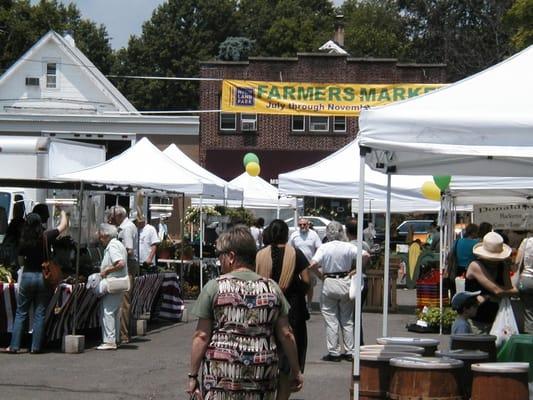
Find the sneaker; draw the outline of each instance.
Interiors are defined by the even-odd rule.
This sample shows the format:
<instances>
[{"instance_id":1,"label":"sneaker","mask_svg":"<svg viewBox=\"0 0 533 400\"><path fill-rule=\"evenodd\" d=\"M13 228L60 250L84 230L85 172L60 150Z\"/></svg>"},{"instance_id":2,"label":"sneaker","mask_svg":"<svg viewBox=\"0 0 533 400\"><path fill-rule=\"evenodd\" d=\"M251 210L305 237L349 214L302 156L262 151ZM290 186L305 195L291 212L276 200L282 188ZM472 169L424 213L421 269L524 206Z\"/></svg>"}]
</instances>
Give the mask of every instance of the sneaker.
<instances>
[{"instance_id":1,"label":"sneaker","mask_svg":"<svg viewBox=\"0 0 533 400\"><path fill-rule=\"evenodd\" d=\"M341 356L337 356L330 354L328 354L322 357L322 361L335 362L340 362L341 360Z\"/></svg>"},{"instance_id":2,"label":"sneaker","mask_svg":"<svg viewBox=\"0 0 533 400\"><path fill-rule=\"evenodd\" d=\"M346 361L353 362L353 355L349 353L345 353L341 355L341 358Z\"/></svg>"},{"instance_id":3,"label":"sneaker","mask_svg":"<svg viewBox=\"0 0 533 400\"><path fill-rule=\"evenodd\" d=\"M103 343L97 347L95 348L98 350L116 350L117 348L116 344L108 343Z\"/></svg>"}]
</instances>

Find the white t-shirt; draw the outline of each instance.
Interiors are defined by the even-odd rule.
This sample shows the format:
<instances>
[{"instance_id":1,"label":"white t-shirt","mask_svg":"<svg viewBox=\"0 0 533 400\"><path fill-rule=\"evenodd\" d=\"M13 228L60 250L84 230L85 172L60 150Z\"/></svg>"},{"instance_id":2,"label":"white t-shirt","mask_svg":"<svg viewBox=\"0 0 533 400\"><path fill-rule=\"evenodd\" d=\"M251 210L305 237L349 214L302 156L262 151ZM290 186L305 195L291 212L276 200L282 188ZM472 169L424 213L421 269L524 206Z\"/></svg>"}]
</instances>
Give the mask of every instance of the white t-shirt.
<instances>
[{"instance_id":1,"label":"white t-shirt","mask_svg":"<svg viewBox=\"0 0 533 400\"><path fill-rule=\"evenodd\" d=\"M317 233L313 230L309 229L308 231L303 232L299 230L294 231L291 235L288 242L290 245L298 249L300 249L307 259L310 262L318 248L322 245L320 238Z\"/></svg>"},{"instance_id":2,"label":"white t-shirt","mask_svg":"<svg viewBox=\"0 0 533 400\"><path fill-rule=\"evenodd\" d=\"M255 226L251 226L250 229L250 231L256 243L256 248L258 249L262 247L263 246L262 235L263 229L259 228Z\"/></svg>"},{"instance_id":3,"label":"white t-shirt","mask_svg":"<svg viewBox=\"0 0 533 400\"><path fill-rule=\"evenodd\" d=\"M119 277L123 277L128 274L127 261L127 251L123 244L119 240L115 239L111 239L104 251L100 269L102 271L108 268L113 265L120 260L124 260L126 267L119 270L111 272L108 276Z\"/></svg>"},{"instance_id":4,"label":"white t-shirt","mask_svg":"<svg viewBox=\"0 0 533 400\"><path fill-rule=\"evenodd\" d=\"M145 262L150 254L151 250L151 246L160 242L156 229L152 225L146 224L139 232L139 262L141 263ZM155 256L152 260L151 265L155 265Z\"/></svg>"},{"instance_id":5,"label":"white t-shirt","mask_svg":"<svg viewBox=\"0 0 533 400\"><path fill-rule=\"evenodd\" d=\"M122 222L119 227L119 231L118 238L127 249L134 249L134 258L138 260L137 241L138 236L138 232L137 228L133 222L126 217Z\"/></svg>"},{"instance_id":6,"label":"white t-shirt","mask_svg":"<svg viewBox=\"0 0 533 400\"><path fill-rule=\"evenodd\" d=\"M350 271L354 262L355 262L357 255L357 247L350 243L336 240L322 244L313 257L312 260L321 266L322 272L327 274L332 273L341 273Z\"/></svg>"}]
</instances>

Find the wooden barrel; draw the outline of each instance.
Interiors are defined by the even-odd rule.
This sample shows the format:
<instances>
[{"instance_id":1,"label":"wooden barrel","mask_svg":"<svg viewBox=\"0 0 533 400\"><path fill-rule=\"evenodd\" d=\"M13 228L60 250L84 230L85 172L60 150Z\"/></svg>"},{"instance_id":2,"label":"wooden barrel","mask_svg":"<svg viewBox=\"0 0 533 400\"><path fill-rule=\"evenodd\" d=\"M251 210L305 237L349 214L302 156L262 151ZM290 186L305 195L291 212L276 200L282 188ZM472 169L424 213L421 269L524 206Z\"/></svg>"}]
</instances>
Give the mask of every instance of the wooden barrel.
<instances>
[{"instance_id":1,"label":"wooden barrel","mask_svg":"<svg viewBox=\"0 0 533 400\"><path fill-rule=\"evenodd\" d=\"M471 368L473 376L472 393L471 400L528 400L529 396L528 383L528 375L529 363L525 362L503 362L499 363L486 363L472 364Z\"/></svg>"},{"instance_id":2,"label":"wooden barrel","mask_svg":"<svg viewBox=\"0 0 533 400\"><path fill-rule=\"evenodd\" d=\"M451 335L451 349L478 350L489 353L489 361L496 361L497 356L496 341L496 336L492 335L456 334Z\"/></svg>"},{"instance_id":3,"label":"wooden barrel","mask_svg":"<svg viewBox=\"0 0 533 400\"><path fill-rule=\"evenodd\" d=\"M360 386L359 393L360 395L359 400L382 399L386 399L389 388L390 380L390 359L404 357L420 357L418 354L411 353L376 351L370 352L360 352Z\"/></svg>"},{"instance_id":4,"label":"wooden barrel","mask_svg":"<svg viewBox=\"0 0 533 400\"><path fill-rule=\"evenodd\" d=\"M470 399L472 384L472 375L471 366L473 363L488 362L489 357L488 353L478 350L468 350L458 349L456 350L436 351L436 356L441 357L445 357L457 359L463 361L464 366L463 369L463 391L466 400Z\"/></svg>"},{"instance_id":5,"label":"wooden barrel","mask_svg":"<svg viewBox=\"0 0 533 400\"><path fill-rule=\"evenodd\" d=\"M463 370L463 362L459 360L447 358L429 357L407 357L403 358L394 358L390 360L391 370L391 378L389 390L389 397L393 400L462 400L463 398L461 374Z\"/></svg>"},{"instance_id":6,"label":"wooden barrel","mask_svg":"<svg viewBox=\"0 0 533 400\"><path fill-rule=\"evenodd\" d=\"M381 345L365 345L360 347L360 352L381 352L392 353L397 352L418 354L421 355L424 353L425 349L422 347L403 345Z\"/></svg>"},{"instance_id":7,"label":"wooden barrel","mask_svg":"<svg viewBox=\"0 0 533 400\"><path fill-rule=\"evenodd\" d=\"M389 345L406 345L419 347L423 347L425 350L423 355L428 357L432 357L437 349L439 344L439 341L435 339L425 338L396 337L395 337L384 337L378 338L376 340L378 344Z\"/></svg>"}]
</instances>

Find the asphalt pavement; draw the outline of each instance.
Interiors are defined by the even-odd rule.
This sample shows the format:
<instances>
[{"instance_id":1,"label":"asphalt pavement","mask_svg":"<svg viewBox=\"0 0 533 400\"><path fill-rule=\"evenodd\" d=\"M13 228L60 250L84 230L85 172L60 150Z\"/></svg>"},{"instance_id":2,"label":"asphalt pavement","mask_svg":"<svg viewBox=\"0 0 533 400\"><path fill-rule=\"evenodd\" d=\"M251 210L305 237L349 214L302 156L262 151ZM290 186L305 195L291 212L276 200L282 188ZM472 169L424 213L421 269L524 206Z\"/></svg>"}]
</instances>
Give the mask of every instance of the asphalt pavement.
<instances>
[{"instance_id":1,"label":"asphalt pavement","mask_svg":"<svg viewBox=\"0 0 533 400\"><path fill-rule=\"evenodd\" d=\"M59 349L51 349L40 355L22 354L18 355L0 354L0 399L78 400L161 399L188 399L184 390L188 371L191 337L197 322L192 320L187 323L167 324L151 324L147 336L135 338L131 343L113 351L102 352L94 349L98 344L97 335L89 336L85 353L72 355L61 353ZM326 352L324 322L319 312L314 312L308 324L309 343L306 364L304 389L290 398L297 400L349 399L351 363L344 361L337 363L320 361ZM402 312L389 315L389 336L413 336L439 338L439 335L425 334L412 334L405 329L406 324L414 321L415 291L398 289L398 301ZM372 345L381 334L382 313L363 313L364 341ZM448 348L449 337L444 334L441 338L441 348Z\"/></svg>"}]
</instances>

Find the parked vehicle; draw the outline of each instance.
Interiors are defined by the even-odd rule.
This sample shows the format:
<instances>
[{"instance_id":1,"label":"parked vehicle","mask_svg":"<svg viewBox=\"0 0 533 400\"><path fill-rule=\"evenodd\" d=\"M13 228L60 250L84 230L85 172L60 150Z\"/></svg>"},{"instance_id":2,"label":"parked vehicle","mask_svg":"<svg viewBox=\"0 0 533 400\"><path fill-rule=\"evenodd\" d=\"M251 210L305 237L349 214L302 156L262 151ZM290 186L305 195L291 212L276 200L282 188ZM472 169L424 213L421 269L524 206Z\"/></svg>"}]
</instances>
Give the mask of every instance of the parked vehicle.
<instances>
[{"instance_id":1,"label":"parked vehicle","mask_svg":"<svg viewBox=\"0 0 533 400\"><path fill-rule=\"evenodd\" d=\"M322 241L326 234L326 226L332 221L326 218L317 216L303 216L298 218L304 218L308 220L311 224L312 228L316 231ZM289 227L289 236L293 232L299 228L294 226L294 218L290 218L285 221Z\"/></svg>"},{"instance_id":2,"label":"parked vehicle","mask_svg":"<svg viewBox=\"0 0 533 400\"><path fill-rule=\"evenodd\" d=\"M434 221L432 220L408 220L401 223L396 229L398 241L406 243L409 230L412 230L413 234L413 240L418 238L424 243L425 243L430 233L431 225Z\"/></svg>"}]
</instances>

